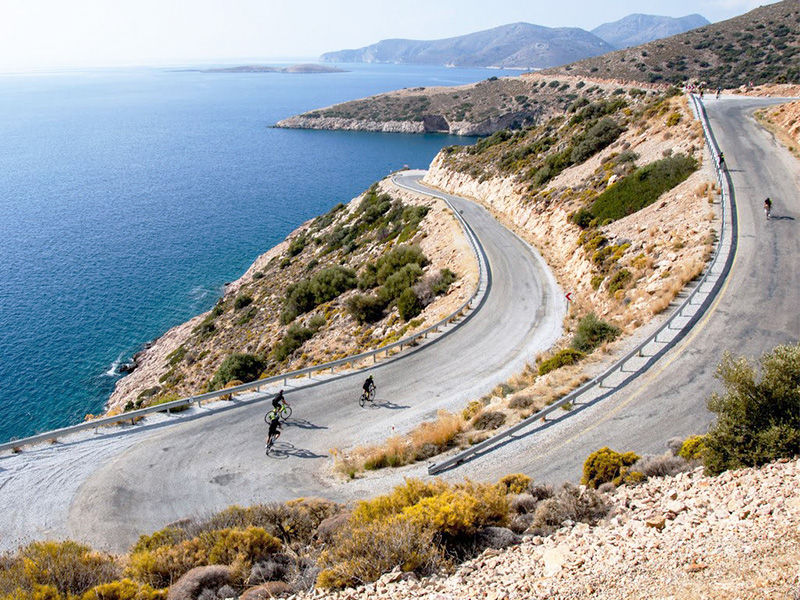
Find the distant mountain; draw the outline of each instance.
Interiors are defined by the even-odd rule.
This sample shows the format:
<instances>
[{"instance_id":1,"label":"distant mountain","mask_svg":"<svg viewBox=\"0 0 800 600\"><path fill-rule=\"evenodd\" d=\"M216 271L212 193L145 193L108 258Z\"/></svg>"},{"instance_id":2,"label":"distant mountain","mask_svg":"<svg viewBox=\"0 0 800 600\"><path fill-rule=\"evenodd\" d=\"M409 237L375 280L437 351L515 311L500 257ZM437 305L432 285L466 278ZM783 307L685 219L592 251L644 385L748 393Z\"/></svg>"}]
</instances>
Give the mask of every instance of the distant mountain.
<instances>
[{"instance_id":1,"label":"distant mountain","mask_svg":"<svg viewBox=\"0 0 800 600\"><path fill-rule=\"evenodd\" d=\"M627 48L685 32L711 23L706 18L698 14L694 14L678 18L639 14L632 14L617 21L603 24L590 32L617 49Z\"/></svg>"},{"instance_id":2,"label":"distant mountain","mask_svg":"<svg viewBox=\"0 0 800 600\"><path fill-rule=\"evenodd\" d=\"M443 65L462 67L493 67L531 69L552 67L589 57L600 55L613 50L609 44L592 34L580 28L552 28L524 23L516 23L462 36L432 41L425 41L398 39L384 40L364 48L326 53L320 57L320 62L351 62Z\"/></svg>"},{"instance_id":3,"label":"distant mountain","mask_svg":"<svg viewBox=\"0 0 800 600\"><path fill-rule=\"evenodd\" d=\"M573 76L648 82L680 84L687 81L705 82L712 87L735 87L753 83L800 83L800 0L785 0L760 7L738 17L705 26L677 35L548 70L549 75L568 74Z\"/></svg>"}]
</instances>

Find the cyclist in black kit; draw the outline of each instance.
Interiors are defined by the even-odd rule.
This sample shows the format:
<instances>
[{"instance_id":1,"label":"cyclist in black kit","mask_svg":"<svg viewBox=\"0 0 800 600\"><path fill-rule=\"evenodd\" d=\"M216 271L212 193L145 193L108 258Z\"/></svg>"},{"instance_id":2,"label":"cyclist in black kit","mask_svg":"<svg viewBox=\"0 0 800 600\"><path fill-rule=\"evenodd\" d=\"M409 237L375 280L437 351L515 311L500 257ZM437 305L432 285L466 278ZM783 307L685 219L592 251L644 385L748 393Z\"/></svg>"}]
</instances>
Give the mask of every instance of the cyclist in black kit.
<instances>
[{"instance_id":1,"label":"cyclist in black kit","mask_svg":"<svg viewBox=\"0 0 800 600\"><path fill-rule=\"evenodd\" d=\"M284 405L289 406L284 397L284 390L281 389L276 396L272 399L272 405L276 412Z\"/></svg>"},{"instance_id":2,"label":"cyclist in black kit","mask_svg":"<svg viewBox=\"0 0 800 600\"><path fill-rule=\"evenodd\" d=\"M279 417L276 416L270 421L267 442L265 448L268 453L274 443L280 436L280 432L281 426Z\"/></svg>"},{"instance_id":3,"label":"cyclist in black kit","mask_svg":"<svg viewBox=\"0 0 800 600\"><path fill-rule=\"evenodd\" d=\"M767 197L764 202L764 208L767 220L768 219L770 219L771 215L771 211L772 203L771 198Z\"/></svg>"},{"instance_id":4,"label":"cyclist in black kit","mask_svg":"<svg viewBox=\"0 0 800 600\"><path fill-rule=\"evenodd\" d=\"M369 393L372 388L374 391L375 385L373 380L373 376L370 375L365 381L362 387L365 392Z\"/></svg>"}]
</instances>

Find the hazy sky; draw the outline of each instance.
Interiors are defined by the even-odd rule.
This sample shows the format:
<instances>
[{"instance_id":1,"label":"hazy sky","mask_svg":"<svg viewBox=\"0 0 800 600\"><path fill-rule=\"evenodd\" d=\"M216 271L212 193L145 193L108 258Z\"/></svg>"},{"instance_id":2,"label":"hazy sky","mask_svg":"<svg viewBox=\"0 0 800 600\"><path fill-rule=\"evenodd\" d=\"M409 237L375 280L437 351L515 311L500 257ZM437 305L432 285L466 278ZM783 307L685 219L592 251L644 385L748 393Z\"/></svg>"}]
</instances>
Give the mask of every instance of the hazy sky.
<instances>
[{"instance_id":1,"label":"hazy sky","mask_svg":"<svg viewBox=\"0 0 800 600\"><path fill-rule=\"evenodd\" d=\"M763 0L621 0L493 0L406 0L402 2L375 0L0 0L0 68L11 69L33 66L145 64L242 59L315 58L323 52L363 46L388 38L434 39L464 34L518 21L554 27L573 26L589 29L635 12L671 16L699 13L715 23L771 2Z\"/></svg>"}]
</instances>

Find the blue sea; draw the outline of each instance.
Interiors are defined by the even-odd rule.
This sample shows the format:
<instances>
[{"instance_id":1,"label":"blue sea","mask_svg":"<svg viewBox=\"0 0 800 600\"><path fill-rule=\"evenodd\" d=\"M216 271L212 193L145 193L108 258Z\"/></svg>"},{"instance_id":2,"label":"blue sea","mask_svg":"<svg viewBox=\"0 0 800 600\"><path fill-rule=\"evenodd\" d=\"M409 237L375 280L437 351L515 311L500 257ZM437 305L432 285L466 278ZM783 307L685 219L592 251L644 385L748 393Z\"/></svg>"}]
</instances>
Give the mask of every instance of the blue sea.
<instances>
[{"instance_id":1,"label":"blue sea","mask_svg":"<svg viewBox=\"0 0 800 600\"><path fill-rule=\"evenodd\" d=\"M269 127L280 119L315 108L403 87L456 85L505 74L495 70L379 65L344 65L350 72L325 74L209 73L151 68L0 74L0 442L82 421L87 413L100 413L119 378L116 366L168 329L212 307L225 283L238 278L257 256L273 246L304 221L358 195L377 180L404 165L424 169L442 146L475 141L447 136L281 130Z\"/></svg>"}]
</instances>

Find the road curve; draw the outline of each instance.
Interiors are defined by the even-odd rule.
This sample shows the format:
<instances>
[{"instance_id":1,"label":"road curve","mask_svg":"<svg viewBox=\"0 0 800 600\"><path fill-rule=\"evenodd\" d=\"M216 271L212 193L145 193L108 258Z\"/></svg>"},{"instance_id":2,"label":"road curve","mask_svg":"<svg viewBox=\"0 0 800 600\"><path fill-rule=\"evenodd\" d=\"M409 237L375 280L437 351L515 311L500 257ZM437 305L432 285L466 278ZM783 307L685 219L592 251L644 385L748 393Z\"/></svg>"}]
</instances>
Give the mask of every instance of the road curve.
<instances>
[{"instance_id":1,"label":"road curve","mask_svg":"<svg viewBox=\"0 0 800 600\"><path fill-rule=\"evenodd\" d=\"M755 108L780 101L773 99L708 99L705 104L716 141L725 155L734 190L738 219L738 248L729 277L711 308L690 333L640 378L611 396L564 417L532 435L522 435L494 451L448 472L447 478L478 477L490 478L517 471L531 475L535 480L556 483L580 480L583 461L594 450L606 446L622 451L659 454L665 451L668 438L703 433L714 418L705 405L710 393L721 388L713 373L725 350L754 358L780 344L797 342L800 337L800 163L751 116ZM767 195L773 199L773 218L766 222L762 202Z\"/></svg>"},{"instance_id":2,"label":"road curve","mask_svg":"<svg viewBox=\"0 0 800 600\"><path fill-rule=\"evenodd\" d=\"M378 385L376 407L361 410L356 402L363 374L344 376L286 393L295 411L277 445L282 451L280 458L264 457L264 401L163 429L127 449L95 471L81 485L69 506L68 536L104 549L123 551L142 533L150 532L180 518L217 510L230 505L284 500L304 495L318 495L345 500L361 487L336 484L330 477L330 450L383 439L393 431L406 431L421 421L433 417L438 409L460 410L467 400L478 397L516 372L561 336L565 305L563 296L541 257L532 248L500 224L479 205L457 197L447 197L476 233L485 251L492 271L492 284L481 309L463 325L436 342L397 360L370 369ZM405 176L405 185L417 185L411 176Z\"/></svg>"}]
</instances>

